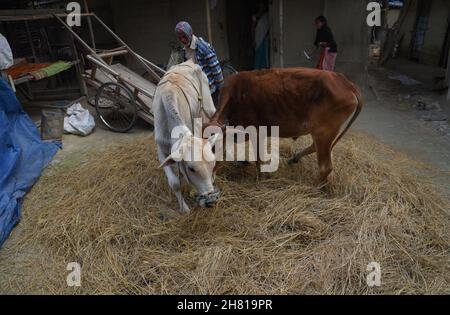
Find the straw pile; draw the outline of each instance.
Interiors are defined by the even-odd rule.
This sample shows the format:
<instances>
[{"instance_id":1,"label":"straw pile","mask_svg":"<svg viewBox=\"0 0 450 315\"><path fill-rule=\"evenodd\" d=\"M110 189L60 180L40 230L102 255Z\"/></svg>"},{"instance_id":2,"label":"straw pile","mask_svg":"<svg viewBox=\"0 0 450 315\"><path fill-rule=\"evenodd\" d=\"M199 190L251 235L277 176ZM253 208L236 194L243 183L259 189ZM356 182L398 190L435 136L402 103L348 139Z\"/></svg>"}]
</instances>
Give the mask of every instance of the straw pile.
<instances>
[{"instance_id":1,"label":"straw pile","mask_svg":"<svg viewBox=\"0 0 450 315\"><path fill-rule=\"evenodd\" d=\"M365 136L352 134L337 146L334 153L335 172L327 192L318 191L314 185L317 174L315 156L307 158L299 165L293 167L283 164L279 172L256 181L254 166L242 169L231 164L223 166L218 181L224 195L214 209L195 209L190 216L173 215L169 220L161 221L160 212L178 208L177 204L157 163L155 146L152 137L143 137L88 156L74 158L49 169L27 198L24 208L24 219L13 237L17 240L0 252L0 291L21 293L106 294L409 294L450 293L449 236L449 203L430 185L420 180L406 169L418 166ZM66 284L66 265L71 262L79 262L82 266L82 287L69 289ZM366 282L367 267L370 262L379 262L382 273L382 287L369 289ZM293 151L306 143L282 143L282 157L290 157Z\"/></svg>"}]
</instances>

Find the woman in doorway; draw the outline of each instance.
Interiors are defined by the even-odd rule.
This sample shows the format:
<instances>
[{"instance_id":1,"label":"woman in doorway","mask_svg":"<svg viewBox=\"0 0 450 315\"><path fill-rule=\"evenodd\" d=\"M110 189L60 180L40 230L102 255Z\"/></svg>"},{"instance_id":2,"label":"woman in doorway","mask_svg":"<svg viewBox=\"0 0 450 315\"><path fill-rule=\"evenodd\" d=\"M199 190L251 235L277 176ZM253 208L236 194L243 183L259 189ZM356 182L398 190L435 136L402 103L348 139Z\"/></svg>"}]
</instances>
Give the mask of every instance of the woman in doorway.
<instances>
[{"instance_id":1,"label":"woman in doorway","mask_svg":"<svg viewBox=\"0 0 450 315\"><path fill-rule=\"evenodd\" d=\"M320 51L320 57L317 66L318 69L328 71L334 71L335 63L337 55L337 45L333 33L331 29L328 25L327 19L323 16L318 16L315 21L317 32L316 38L314 44Z\"/></svg>"},{"instance_id":2,"label":"woman in doorway","mask_svg":"<svg viewBox=\"0 0 450 315\"><path fill-rule=\"evenodd\" d=\"M269 17L268 10L267 6L265 2L259 2L258 12L252 17L253 23L252 33L253 37L253 42L255 53L255 60L254 67L256 70L263 69L267 69L270 67L269 64Z\"/></svg>"}]
</instances>

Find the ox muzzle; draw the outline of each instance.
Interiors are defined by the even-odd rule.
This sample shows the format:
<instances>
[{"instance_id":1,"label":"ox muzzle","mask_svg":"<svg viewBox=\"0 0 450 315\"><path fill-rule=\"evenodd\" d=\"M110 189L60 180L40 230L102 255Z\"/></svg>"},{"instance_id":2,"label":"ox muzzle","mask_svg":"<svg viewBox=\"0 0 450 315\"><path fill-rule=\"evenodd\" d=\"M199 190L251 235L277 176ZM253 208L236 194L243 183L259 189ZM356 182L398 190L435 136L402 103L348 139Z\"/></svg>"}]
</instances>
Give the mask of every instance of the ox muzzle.
<instances>
[{"instance_id":1,"label":"ox muzzle","mask_svg":"<svg viewBox=\"0 0 450 315\"><path fill-rule=\"evenodd\" d=\"M213 192L206 194L202 195L198 194L195 196L195 200L198 205L203 208L210 208L214 206L218 201L220 197L221 193L219 189L216 187Z\"/></svg>"}]
</instances>

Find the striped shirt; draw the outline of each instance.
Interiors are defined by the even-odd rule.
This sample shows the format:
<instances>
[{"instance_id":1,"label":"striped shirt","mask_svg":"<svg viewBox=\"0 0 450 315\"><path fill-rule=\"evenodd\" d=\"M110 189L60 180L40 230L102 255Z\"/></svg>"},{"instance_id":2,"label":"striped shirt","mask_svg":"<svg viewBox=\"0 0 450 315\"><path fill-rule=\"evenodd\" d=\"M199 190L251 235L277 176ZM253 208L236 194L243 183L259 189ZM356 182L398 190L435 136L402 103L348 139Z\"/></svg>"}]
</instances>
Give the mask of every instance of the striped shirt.
<instances>
[{"instance_id":1,"label":"striped shirt","mask_svg":"<svg viewBox=\"0 0 450 315\"><path fill-rule=\"evenodd\" d=\"M211 94L215 93L219 89L223 86L224 80L222 70L215 51L211 44L207 42L202 38L193 36L192 42L191 46L185 49L185 58L186 60L189 54L187 49L191 49L195 50L196 60L193 61L199 64L203 71L208 77Z\"/></svg>"}]
</instances>

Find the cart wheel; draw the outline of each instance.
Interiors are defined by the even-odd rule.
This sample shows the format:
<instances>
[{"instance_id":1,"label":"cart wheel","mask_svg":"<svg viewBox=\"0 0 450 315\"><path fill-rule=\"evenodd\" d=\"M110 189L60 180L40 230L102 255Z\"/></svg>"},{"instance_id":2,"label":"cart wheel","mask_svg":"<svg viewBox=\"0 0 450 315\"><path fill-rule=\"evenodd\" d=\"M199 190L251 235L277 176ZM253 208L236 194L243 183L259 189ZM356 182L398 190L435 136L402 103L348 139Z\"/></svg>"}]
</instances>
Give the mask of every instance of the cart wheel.
<instances>
[{"instance_id":1,"label":"cart wheel","mask_svg":"<svg viewBox=\"0 0 450 315\"><path fill-rule=\"evenodd\" d=\"M98 89L95 100L95 105L97 113L103 123L111 130L115 132L125 133L132 129L137 119L137 108L135 103L135 99L131 91L126 87L117 83L110 82L103 85Z\"/></svg>"}]
</instances>

